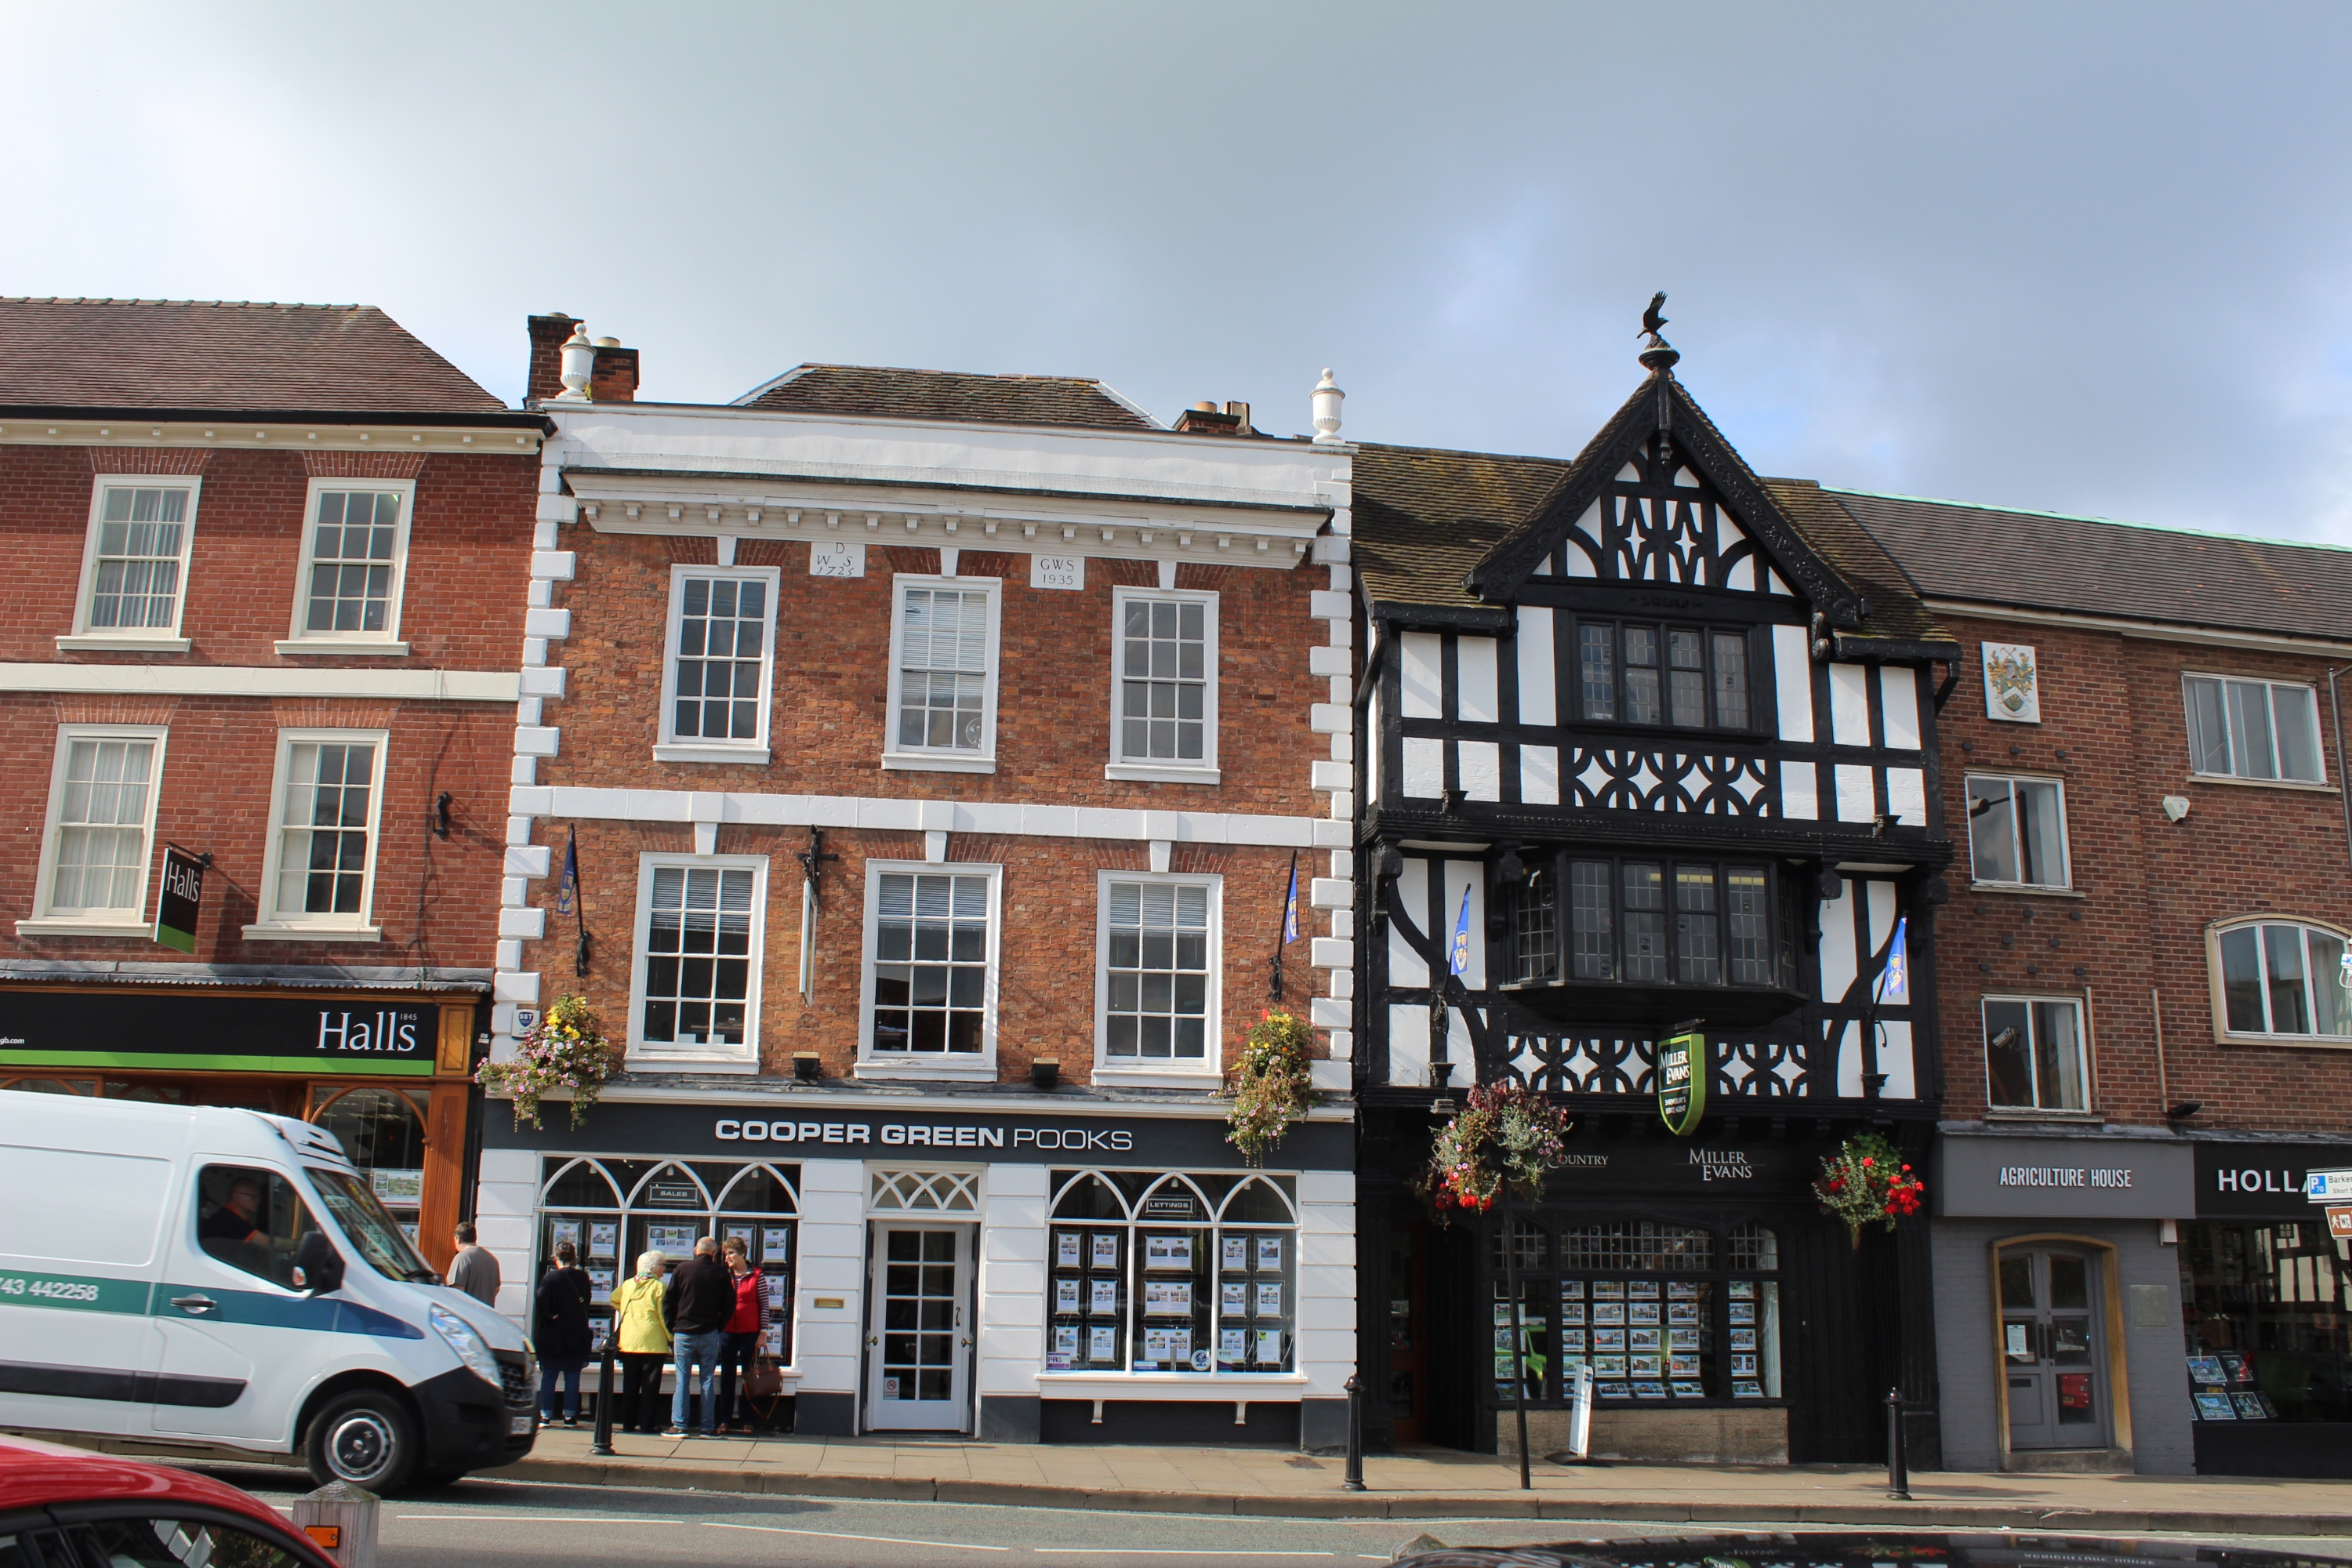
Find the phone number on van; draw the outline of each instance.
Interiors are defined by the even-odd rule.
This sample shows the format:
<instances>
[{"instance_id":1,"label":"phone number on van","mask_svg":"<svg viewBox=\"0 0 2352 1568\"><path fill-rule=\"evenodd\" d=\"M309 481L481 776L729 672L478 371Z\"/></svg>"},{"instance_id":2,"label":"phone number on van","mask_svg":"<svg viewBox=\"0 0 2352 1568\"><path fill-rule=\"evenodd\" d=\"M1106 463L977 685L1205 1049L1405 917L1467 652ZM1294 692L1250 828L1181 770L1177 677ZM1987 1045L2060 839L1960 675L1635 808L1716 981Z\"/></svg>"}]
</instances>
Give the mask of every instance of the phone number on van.
<instances>
[{"instance_id":1,"label":"phone number on van","mask_svg":"<svg viewBox=\"0 0 2352 1568\"><path fill-rule=\"evenodd\" d=\"M28 1297L66 1301L95 1302L99 1300L100 1287L94 1283L13 1276L0 1279L0 1297Z\"/></svg>"}]
</instances>

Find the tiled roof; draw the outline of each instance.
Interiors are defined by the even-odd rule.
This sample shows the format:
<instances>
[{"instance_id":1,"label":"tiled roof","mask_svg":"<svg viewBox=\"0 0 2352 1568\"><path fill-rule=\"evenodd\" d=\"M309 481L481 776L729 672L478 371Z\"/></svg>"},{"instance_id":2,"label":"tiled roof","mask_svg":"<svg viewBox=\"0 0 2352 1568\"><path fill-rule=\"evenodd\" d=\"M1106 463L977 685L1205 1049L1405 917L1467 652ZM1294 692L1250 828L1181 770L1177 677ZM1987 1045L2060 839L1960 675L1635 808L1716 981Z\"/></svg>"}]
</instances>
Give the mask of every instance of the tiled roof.
<instances>
[{"instance_id":1,"label":"tiled roof","mask_svg":"<svg viewBox=\"0 0 2352 1568\"><path fill-rule=\"evenodd\" d=\"M0 298L0 405L301 414L488 414L508 412L505 405L375 307L231 302Z\"/></svg>"},{"instance_id":2,"label":"tiled roof","mask_svg":"<svg viewBox=\"0 0 2352 1568\"><path fill-rule=\"evenodd\" d=\"M1097 381L1087 378L1012 374L999 375L881 367L804 363L737 400L737 405L824 416L862 416L1152 431L1160 428L1148 415Z\"/></svg>"},{"instance_id":3,"label":"tiled roof","mask_svg":"<svg viewBox=\"0 0 2352 1568\"><path fill-rule=\"evenodd\" d=\"M1767 479L1760 480L1786 517L1825 560L1866 599L1869 610L1859 636L1903 641L1949 642L1949 634L1936 621L1896 562L1816 481Z\"/></svg>"},{"instance_id":4,"label":"tiled roof","mask_svg":"<svg viewBox=\"0 0 2352 1568\"><path fill-rule=\"evenodd\" d=\"M2190 532L2087 519L1853 492L1827 490L1888 552L1923 595L1935 598L2235 630L2352 640L2352 550Z\"/></svg>"},{"instance_id":5,"label":"tiled roof","mask_svg":"<svg viewBox=\"0 0 2352 1568\"><path fill-rule=\"evenodd\" d=\"M1465 574L1551 491L1570 465L1563 459L1364 444L1353 460L1352 556L1369 597L1375 602L1464 608L1484 604L1464 586Z\"/></svg>"}]
</instances>

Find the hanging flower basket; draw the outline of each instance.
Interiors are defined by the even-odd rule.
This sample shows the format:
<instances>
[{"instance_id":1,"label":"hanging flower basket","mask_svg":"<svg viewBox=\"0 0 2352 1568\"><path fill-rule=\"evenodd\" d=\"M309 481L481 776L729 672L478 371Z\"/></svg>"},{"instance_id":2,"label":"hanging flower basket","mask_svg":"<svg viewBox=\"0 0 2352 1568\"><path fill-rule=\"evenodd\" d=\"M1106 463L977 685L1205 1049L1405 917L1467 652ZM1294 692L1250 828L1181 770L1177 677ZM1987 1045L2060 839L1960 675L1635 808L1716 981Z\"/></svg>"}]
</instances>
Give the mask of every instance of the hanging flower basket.
<instances>
[{"instance_id":1,"label":"hanging flower basket","mask_svg":"<svg viewBox=\"0 0 2352 1568\"><path fill-rule=\"evenodd\" d=\"M571 1125L579 1129L604 1084L623 1067L625 1049L605 1037L600 1017L583 997L572 994L558 1000L518 1043L518 1057L512 1061L483 1064L476 1079L487 1090L511 1095L516 1126L541 1127L541 1099L558 1090L569 1090Z\"/></svg>"},{"instance_id":2,"label":"hanging flower basket","mask_svg":"<svg viewBox=\"0 0 2352 1568\"><path fill-rule=\"evenodd\" d=\"M1285 1010L1266 1010L1244 1039L1233 1080L1233 1105L1228 1116L1228 1142L1239 1149L1248 1165L1261 1165L1267 1152L1278 1145L1291 1126L1303 1120L1314 1101L1310 1067L1313 1035L1308 1024Z\"/></svg>"},{"instance_id":3,"label":"hanging flower basket","mask_svg":"<svg viewBox=\"0 0 2352 1568\"><path fill-rule=\"evenodd\" d=\"M1448 1222L1450 1208L1483 1214L1499 1200L1504 1182L1530 1202L1540 1201L1546 1176L1564 1164L1570 1118L1541 1095L1508 1079L1471 1088L1464 1109L1438 1131L1433 1141L1430 1163L1414 1183L1414 1190L1428 1201L1441 1224Z\"/></svg>"},{"instance_id":4,"label":"hanging flower basket","mask_svg":"<svg viewBox=\"0 0 2352 1568\"><path fill-rule=\"evenodd\" d=\"M1826 1157L1812 1189L1823 1213L1834 1215L1847 1226L1852 1245L1858 1249L1861 1229L1867 1225L1880 1222L1891 1233L1899 1219L1919 1213L1925 1187L1890 1142L1877 1134L1864 1134L1849 1139L1836 1154Z\"/></svg>"}]
</instances>

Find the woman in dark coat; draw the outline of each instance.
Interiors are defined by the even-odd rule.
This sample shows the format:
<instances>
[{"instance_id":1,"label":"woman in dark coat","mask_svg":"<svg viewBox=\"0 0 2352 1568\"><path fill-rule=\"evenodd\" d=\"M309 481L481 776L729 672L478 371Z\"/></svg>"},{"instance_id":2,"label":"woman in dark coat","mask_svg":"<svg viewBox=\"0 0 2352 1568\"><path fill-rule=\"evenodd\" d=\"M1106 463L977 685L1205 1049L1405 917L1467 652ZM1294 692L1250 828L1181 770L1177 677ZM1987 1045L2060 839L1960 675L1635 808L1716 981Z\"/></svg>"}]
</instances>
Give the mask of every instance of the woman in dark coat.
<instances>
[{"instance_id":1,"label":"woman in dark coat","mask_svg":"<svg viewBox=\"0 0 2352 1568\"><path fill-rule=\"evenodd\" d=\"M542 1278L536 1290L533 1341L542 1369L540 1400L541 1423L551 1425L556 1417L555 1392L559 1375L564 1384L563 1423L568 1428L578 1425L581 1373L594 1348L587 1313L593 1289L587 1276L577 1266L577 1249L568 1239L556 1245L555 1264Z\"/></svg>"}]
</instances>

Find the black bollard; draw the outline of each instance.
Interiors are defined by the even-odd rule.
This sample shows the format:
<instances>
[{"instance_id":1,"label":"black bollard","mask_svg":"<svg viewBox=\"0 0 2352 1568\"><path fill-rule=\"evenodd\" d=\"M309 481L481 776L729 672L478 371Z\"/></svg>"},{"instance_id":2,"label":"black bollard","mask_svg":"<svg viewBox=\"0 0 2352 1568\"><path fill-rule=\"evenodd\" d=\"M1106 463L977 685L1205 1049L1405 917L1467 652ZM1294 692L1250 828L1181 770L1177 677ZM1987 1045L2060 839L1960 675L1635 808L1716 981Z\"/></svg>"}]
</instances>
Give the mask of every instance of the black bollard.
<instances>
[{"instance_id":1,"label":"black bollard","mask_svg":"<svg viewBox=\"0 0 2352 1568\"><path fill-rule=\"evenodd\" d=\"M612 1411L615 1394L614 1375L614 1348L613 1332L608 1330L602 1347L599 1364L599 1384L596 1401L596 1413L591 1453L598 1457L612 1457L615 1453L612 1445Z\"/></svg>"},{"instance_id":2,"label":"black bollard","mask_svg":"<svg viewBox=\"0 0 2352 1568\"><path fill-rule=\"evenodd\" d=\"M1349 1405L1349 1427L1345 1478L1342 1484L1343 1489L1359 1493L1367 1489L1363 1476L1363 1440L1360 1378L1351 1374L1346 1384Z\"/></svg>"},{"instance_id":3,"label":"black bollard","mask_svg":"<svg viewBox=\"0 0 2352 1568\"><path fill-rule=\"evenodd\" d=\"M1912 1500L1908 1486L1906 1445L1903 1419L1903 1406L1901 1392L1898 1386L1890 1390L1885 1397L1888 1417L1888 1499L1901 1500Z\"/></svg>"}]
</instances>

